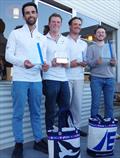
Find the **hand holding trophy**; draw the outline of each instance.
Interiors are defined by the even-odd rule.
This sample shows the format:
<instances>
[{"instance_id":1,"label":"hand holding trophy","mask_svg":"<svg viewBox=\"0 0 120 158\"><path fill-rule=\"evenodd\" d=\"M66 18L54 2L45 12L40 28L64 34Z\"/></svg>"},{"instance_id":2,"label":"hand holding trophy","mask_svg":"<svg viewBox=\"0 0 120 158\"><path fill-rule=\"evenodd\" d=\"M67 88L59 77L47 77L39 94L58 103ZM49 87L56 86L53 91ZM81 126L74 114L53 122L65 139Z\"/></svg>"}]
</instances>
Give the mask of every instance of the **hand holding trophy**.
<instances>
[{"instance_id":1,"label":"hand holding trophy","mask_svg":"<svg viewBox=\"0 0 120 158\"><path fill-rule=\"evenodd\" d=\"M82 58L78 58L77 61L78 66L85 67L87 66L86 58L84 54L84 52L82 52Z\"/></svg>"},{"instance_id":2,"label":"hand holding trophy","mask_svg":"<svg viewBox=\"0 0 120 158\"><path fill-rule=\"evenodd\" d=\"M100 56L96 61L97 66L98 65L100 65L104 62L102 62L102 57Z\"/></svg>"},{"instance_id":3,"label":"hand holding trophy","mask_svg":"<svg viewBox=\"0 0 120 158\"><path fill-rule=\"evenodd\" d=\"M64 52L56 52L55 55L55 57L52 61L52 66L57 67L55 66L60 66L67 67L68 63L68 60L67 55L66 57Z\"/></svg>"},{"instance_id":4,"label":"hand holding trophy","mask_svg":"<svg viewBox=\"0 0 120 158\"><path fill-rule=\"evenodd\" d=\"M44 64L42 66L42 70L45 72L47 72L49 68L49 66L45 61Z\"/></svg>"},{"instance_id":5,"label":"hand holding trophy","mask_svg":"<svg viewBox=\"0 0 120 158\"><path fill-rule=\"evenodd\" d=\"M70 63L70 67L74 68L79 66L78 65L78 63L80 62L76 59L72 60Z\"/></svg>"},{"instance_id":6,"label":"hand holding trophy","mask_svg":"<svg viewBox=\"0 0 120 158\"><path fill-rule=\"evenodd\" d=\"M117 63L117 61L113 58L112 58L109 63L110 63L111 66L115 66Z\"/></svg>"}]
</instances>

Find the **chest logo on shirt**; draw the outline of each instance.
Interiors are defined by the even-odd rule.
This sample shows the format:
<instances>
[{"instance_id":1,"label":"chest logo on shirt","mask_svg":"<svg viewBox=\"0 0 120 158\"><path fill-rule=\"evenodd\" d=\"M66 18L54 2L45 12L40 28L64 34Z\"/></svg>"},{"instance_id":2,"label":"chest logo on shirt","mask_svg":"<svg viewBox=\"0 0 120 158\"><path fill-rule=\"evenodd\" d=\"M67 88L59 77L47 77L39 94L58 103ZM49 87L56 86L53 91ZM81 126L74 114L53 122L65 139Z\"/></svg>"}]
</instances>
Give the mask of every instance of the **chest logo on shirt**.
<instances>
[{"instance_id":1,"label":"chest logo on shirt","mask_svg":"<svg viewBox=\"0 0 120 158\"><path fill-rule=\"evenodd\" d=\"M40 35L36 36L36 40L40 40L40 36L38 36Z\"/></svg>"},{"instance_id":2,"label":"chest logo on shirt","mask_svg":"<svg viewBox=\"0 0 120 158\"><path fill-rule=\"evenodd\" d=\"M64 44L65 41L63 40L58 41L59 44Z\"/></svg>"}]
</instances>

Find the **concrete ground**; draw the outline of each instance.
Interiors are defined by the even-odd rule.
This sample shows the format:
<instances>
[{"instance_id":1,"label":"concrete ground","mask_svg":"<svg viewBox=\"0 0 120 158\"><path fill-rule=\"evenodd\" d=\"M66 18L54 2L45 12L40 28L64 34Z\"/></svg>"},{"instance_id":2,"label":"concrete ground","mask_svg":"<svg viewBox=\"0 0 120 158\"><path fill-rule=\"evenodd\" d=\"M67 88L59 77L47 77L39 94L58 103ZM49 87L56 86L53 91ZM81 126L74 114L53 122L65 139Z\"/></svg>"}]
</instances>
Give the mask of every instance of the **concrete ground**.
<instances>
[{"instance_id":1,"label":"concrete ground","mask_svg":"<svg viewBox=\"0 0 120 158\"><path fill-rule=\"evenodd\" d=\"M33 146L33 142L28 143L24 144L24 158L48 158L48 155L44 154L44 153L37 151L36 151L32 148ZM87 137L81 137L81 158L93 158L86 153L87 141ZM120 158L120 139L119 139L117 140L116 140L114 152L114 155L112 156L107 157L109 156L105 157L107 158ZM13 148L7 148L9 149L1 150L0 153L0 158L11 158L11 155ZM119 124L118 133L120 133L120 122ZM87 127L86 127L81 130L83 130L87 132Z\"/></svg>"}]
</instances>

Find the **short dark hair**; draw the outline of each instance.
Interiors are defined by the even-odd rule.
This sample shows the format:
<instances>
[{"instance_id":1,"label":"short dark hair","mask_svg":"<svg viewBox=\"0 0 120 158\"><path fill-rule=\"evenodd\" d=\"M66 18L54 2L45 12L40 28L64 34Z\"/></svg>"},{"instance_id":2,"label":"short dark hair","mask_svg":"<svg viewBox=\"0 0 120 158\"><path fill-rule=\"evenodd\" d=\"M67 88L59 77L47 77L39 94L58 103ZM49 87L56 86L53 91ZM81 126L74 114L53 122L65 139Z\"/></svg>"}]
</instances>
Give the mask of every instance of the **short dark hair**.
<instances>
[{"instance_id":1,"label":"short dark hair","mask_svg":"<svg viewBox=\"0 0 120 158\"><path fill-rule=\"evenodd\" d=\"M50 15L48 20L50 24L50 22L52 17L59 17L61 20L62 23L62 18L60 14L56 13L54 13Z\"/></svg>"},{"instance_id":2,"label":"short dark hair","mask_svg":"<svg viewBox=\"0 0 120 158\"><path fill-rule=\"evenodd\" d=\"M46 35L50 30L49 25L44 25L43 35Z\"/></svg>"},{"instance_id":3,"label":"short dark hair","mask_svg":"<svg viewBox=\"0 0 120 158\"><path fill-rule=\"evenodd\" d=\"M17 25L14 29L16 30L22 28L24 26L22 25Z\"/></svg>"},{"instance_id":4,"label":"short dark hair","mask_svg":"<svg viewBox=\"0 0 120 158\"><path fill-rule=\"evenodd\" d=\"M70 26L75 19L76 21L76 19L81 21L82 23L82 18L78 17L74 17L70 19L68 23L69 25Z\"/></svg>"},{"instance_id":5,"label":"short dark hair","mask_svg":"<svg viewBox=\"0 0 120 158\"><path fill-rule=\"evenodd\" d=\"M104 29L106 33L106 28L103 26L99 25L95 28L94 33L95 35L98 29Z\"/></svg>"},{"instance_id":6,"label":"short dark hair","mask_svg":"<svg viewBox=\"0 0 120 158\"><path fill-rule=\"evenodd\" d=\"M3 33L5 29L5 24L3 20L1 18L0 21L0 33Z\"/></svg>"},{"instance_id":7,"label":"short dark hair","mask_svg":"<svg viewBox=\"0 0 120 158\"><path fill-rule=\"evenodd\" d=\"M37 13L38 13L37 5L36 4L32 2L27 2L29 3L25 3L22 7L22 13L24 17L24 11L25 7L32 6L35 8Z\"/></svg>"}]
</instances>

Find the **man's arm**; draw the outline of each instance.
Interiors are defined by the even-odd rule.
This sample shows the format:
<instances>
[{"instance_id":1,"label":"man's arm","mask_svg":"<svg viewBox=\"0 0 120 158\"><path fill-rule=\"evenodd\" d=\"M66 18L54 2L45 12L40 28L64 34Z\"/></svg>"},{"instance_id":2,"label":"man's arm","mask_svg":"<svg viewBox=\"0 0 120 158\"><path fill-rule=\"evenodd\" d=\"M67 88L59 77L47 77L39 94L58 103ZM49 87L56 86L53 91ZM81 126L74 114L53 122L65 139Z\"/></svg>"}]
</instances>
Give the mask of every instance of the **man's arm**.
<instances>
[{"instance_id":1,"label":"man's arm","mask_svg":"<svg viewBox=\"0 0 120 158\"><path fill-rule=\"evenodd\" d=\"M25 62L24 58L23 60L15 55L16 51L16 38L14 32L11 32L10 36L9 36L6 48L5 58L6 60L7 61L14 65L22 67L24 67L24 60Z\"/></svg>"},{"instance_id":2,"label":"man's arm","mask_svg":"<svg viewBox=\"0 0 120 158\"><path fill-rule=\"evenodd\" d=\"M87 43L85 43L84 50L82 52L82 61L78 63L80 65L78 66L84 67L88 66L87 65L86 52L87 54Z\"/></svg>"}]
</instances>

